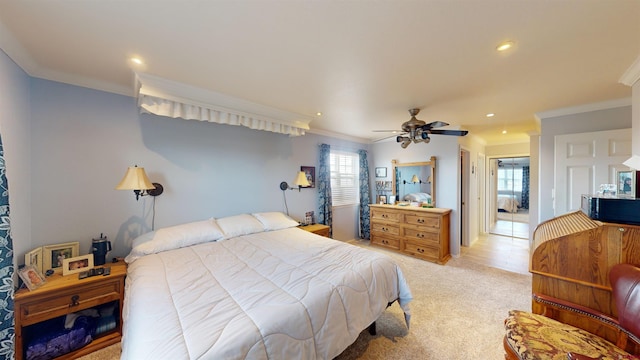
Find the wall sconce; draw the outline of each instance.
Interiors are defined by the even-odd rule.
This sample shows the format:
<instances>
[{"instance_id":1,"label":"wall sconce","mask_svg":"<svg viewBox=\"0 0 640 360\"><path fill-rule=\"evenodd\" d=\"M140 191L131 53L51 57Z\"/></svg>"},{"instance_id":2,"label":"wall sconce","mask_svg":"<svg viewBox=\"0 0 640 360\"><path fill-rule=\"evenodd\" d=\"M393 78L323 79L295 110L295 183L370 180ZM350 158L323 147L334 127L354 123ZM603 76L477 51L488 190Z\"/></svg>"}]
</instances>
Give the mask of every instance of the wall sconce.
<instances>
[{"instance_id":1,"label":"wall sconce","mask_svg":"<svg viewBox=\"0 0 640 360\"><path fill-rule=\"evenodd\" d=\"M298 187L299 192L302 187L306 187L311 186L307 179L306 175L303 171L299 171L296 176L293 182L293 185ZM279 186L283 193L284 204L286 209L287 216L289 216L289 212L287 203L286 198L286 190L291 189L289 190L294 190L295 188L288 185L286 181L282 181Z\"/></svg>"},{"instance_id":2,"label":"wall sconce","mask_svg":"<svg viewBox=\"0 0 640 360\"><path fill-rule=\"evenodd\" d=\"M120 183L114 188L117 190L133 190L137 201L141 195L142 196L150 195L151 196L158 196L163 193L163 186L158 183L152 183L147 176L143 168L136 165L133 167L129 167Z\"/></svg>"},{"instance_id":3,"label":"wall sconce","mask_svg":"<svg viewBox=\"0 0 640 360\"><path fill-rule=\"evenodd\" d=\"M307 179L306 175L303 171L299 171L296 176L296 177L293 182L293 185L298 187L299 192L302 187L307 187L311 186ZM293 190L296 188L288 186L287 182L283 181L284 182L281 182L279 187L283 191L287 190L288 189Z\"/></svg>"},{"instance_id":4,"label":"wall sconce","mask_svg":"<svg viewBox=\"0 0 640 360\"><path fill-rule=\"evenodd\" d=\"M414 174L410 182L408 182L405 180L403 180L403 184L411 183L415 184L418 183L422 184L423 182Z\"/></svg>"}]
</instances>

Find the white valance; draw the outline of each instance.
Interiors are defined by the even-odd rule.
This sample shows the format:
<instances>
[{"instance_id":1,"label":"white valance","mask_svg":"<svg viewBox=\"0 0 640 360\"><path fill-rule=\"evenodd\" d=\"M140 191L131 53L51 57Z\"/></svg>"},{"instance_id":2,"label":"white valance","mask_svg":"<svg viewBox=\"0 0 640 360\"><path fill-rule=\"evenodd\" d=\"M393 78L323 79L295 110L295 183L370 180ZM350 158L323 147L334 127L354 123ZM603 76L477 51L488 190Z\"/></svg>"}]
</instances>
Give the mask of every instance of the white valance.
<instances>
[{"instance_id":1,"label":"white valance","mask_svg":"<svg viewBox=\"0 0 640 360\"><path fill-rule=\"evenodd\" d=\"M136 73L138 106L141 112L174 118L181 118L187 120L197 120L230 125L243 126L253 129L273 132L296 136L304 135L309 126L310 119L305 119L300 115L271 108L207 90L201 89L152 76Z\"/></svg>"}]
</instances>

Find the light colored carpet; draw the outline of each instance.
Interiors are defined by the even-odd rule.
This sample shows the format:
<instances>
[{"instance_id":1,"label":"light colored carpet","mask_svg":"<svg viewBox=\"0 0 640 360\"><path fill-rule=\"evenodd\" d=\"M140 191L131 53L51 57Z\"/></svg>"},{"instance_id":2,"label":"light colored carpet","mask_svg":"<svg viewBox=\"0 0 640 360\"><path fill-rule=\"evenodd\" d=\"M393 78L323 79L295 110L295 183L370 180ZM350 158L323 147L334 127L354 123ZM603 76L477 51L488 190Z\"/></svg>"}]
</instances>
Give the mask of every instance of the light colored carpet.
<instances>
[{"instance_id":1,"label":"light colored carpet","mask_svg":"<svg viewBox=\"0 0 640 360\"><path fill-rule=\"evenodd\" d=\"M414 297L411 306L412 317L410 330L406 329L401 308L395 303L389 307L377 322L377 336L371 336L365 329L354 343L335 360L402 359L445 359L449 360L466 359L505 359L501 341L504 334L503 321L510 309L531 310L531 276L513 273L472 263L462 258L453 258L444 266L415 259L410 257L376 248L370 249L387 253L399 263L410 286ZM117 360L120 355L120 346L117 344L81 358L83 360Z\"/></svg>"}]
</instances>

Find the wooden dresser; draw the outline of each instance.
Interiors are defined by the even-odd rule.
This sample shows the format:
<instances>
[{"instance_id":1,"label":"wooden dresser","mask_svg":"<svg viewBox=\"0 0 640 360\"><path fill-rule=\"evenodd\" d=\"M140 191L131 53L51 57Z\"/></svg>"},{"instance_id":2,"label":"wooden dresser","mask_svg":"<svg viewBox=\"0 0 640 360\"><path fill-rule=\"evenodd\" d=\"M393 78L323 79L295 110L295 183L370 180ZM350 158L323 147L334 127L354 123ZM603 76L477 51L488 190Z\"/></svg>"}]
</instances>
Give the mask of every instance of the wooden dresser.
<instances>
[{"instance_id":1,"label":"wooden dresser","mask_svg":"<svg viewBox=\"0 0 640 360\"><path fill-rule=\"evenodd\" d=\"M371 244L393 250L425 260L444 265L451 257L449 240L450 222L450 209L413 207L409 206L388 205L370 204L370 224Z\"/></svg>"},{"instance_id":2,"label":"wooden dresser","mask_svg":"<svg viewBox=\"0 0 640 360\"><path fill-rule=\"evenodd\" d=\"M617 312L612 295L609 273L612 266L619 263L629 263L640 266L640 226L602 222L591 219L581 211L576 211L540 223L534 232L530 268L532 275L532 292L551 296L591 308L616 318ZM580 327L613 342L616 336L611 329L602 327L588 317L577 315L562 311L558 311L546 315L562 322ZM532 312L540 314L544 312L544 306L533 301Z\"/></svg>"}]
</instances>

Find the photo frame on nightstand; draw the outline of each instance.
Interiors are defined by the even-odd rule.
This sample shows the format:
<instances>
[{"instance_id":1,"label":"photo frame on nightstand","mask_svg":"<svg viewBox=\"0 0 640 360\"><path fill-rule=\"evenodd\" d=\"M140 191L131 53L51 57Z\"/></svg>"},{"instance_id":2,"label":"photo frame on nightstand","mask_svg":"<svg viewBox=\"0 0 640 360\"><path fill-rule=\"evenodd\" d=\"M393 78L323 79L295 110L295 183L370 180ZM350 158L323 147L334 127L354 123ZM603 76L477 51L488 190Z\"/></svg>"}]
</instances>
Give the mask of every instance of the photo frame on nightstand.
<instances>
[{"instance_id":1,"label":"photo frame on nightstand","mask_svg":"<svg viewBox=\"0 0 640 360\"><path fill-rule=\"evenodd\" d=\"M79 255L79 242L70 242L43 246L43 270L46 274L47 270L52 270L56 273L62 273L63 265L63 260L67 258L72 258Z\"/></svg>"},{"instance_id":2,"label":"photo frame on nightstand","mask_svg":"<svg viewBox=\"0 0 640 360\"><path fill-rule=\"evenodd\" d=\"M24 283L27 288L31 291L36 289L43 285L46 281L42 274L33 266L28 265L18 269L18 274Z\"/></svg>"},{"instance_id":3,"label":"photo frame on nightstand","mask_svg":"<svg viewBox=\"0 0 640 360\"><path fill-rule=\"evenodd\" d=\"M30 251L25 254L25 265L28 266L32 266L36 269L41 273L44 273L43 268L43 250L41 246L37 248Z\"/></svg>"},{"instance_id":4,"label":"photo frame on nightstand","mask_svg":"<svg viewBox=\"0 0 640 360\"><path fill-rule=\"evenodd\" d=\"M77 273L84 271L91 270L94 266L94 261L93 254L87 254L89 255L84 255L70 258L66 258L63 260L62 273L64 276Z\"/></svg>"}]
</instances>

